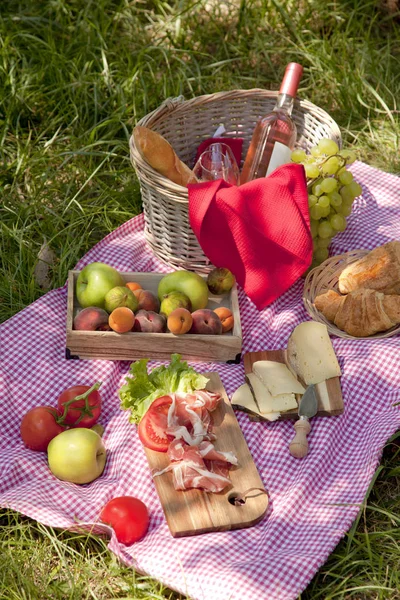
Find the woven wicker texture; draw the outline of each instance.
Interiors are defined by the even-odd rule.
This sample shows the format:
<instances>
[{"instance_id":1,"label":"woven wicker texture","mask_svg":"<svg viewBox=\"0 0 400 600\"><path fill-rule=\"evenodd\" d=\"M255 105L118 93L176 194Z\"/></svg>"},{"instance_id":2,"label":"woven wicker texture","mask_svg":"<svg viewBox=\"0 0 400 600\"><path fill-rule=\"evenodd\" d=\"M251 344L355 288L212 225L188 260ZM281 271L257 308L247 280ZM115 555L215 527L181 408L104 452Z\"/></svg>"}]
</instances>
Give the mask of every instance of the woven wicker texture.
<instances>
[{"instance_id":1,"label":"woven wicker texture","mask_svg":"<svg viewBox=\"0 0 400 600\"><path fill-rule=\"evenodd\" d=\"M242 137L244 140L242 160L245 155L257 120L274 108L278 92L257 89L222 92L198 97L185 101L182 97L167 100L157 109L140 120L138 124L153 129L167 139L181 160L192 168L199 143L212 136L219 125L223 123L227 137ZM189 224L188 211L188 194L187 189L172 182L155 171L141 156L135 146L132 135L130 142L130 151L131 161L139 179L142 196L146 238L156 256L171 266L202 272L209 272L213 266L205 256ZM298 140L297 145L307 149L313 146L322 138L332 138L341 146L341 133L335 121L324 111L308 101L296 99L292 115L298 130Z\"/></svg>"},{"instance_id":2,"label":"woven wicker texture","mask_svg":"<svg viewBox=\"0 0 400 600\"><path fill-rule=\"evenodd\" d=\"M345 267L366 255L370 251L358 249L339 255L334 256L328 259L318 266L310 271L306 277L303 292L303 302L306 310L313 320L323 323L327 326L329 333L342 338L358 339L386 338L397 334L400 330L400 325L383 332L378 333L364 338L354 337L341 330L323 316L314 306L314 301L317 296L326 292L331 289L339 293L338 285L338 281L340 274Z\"/></svg>"}]
</instances>

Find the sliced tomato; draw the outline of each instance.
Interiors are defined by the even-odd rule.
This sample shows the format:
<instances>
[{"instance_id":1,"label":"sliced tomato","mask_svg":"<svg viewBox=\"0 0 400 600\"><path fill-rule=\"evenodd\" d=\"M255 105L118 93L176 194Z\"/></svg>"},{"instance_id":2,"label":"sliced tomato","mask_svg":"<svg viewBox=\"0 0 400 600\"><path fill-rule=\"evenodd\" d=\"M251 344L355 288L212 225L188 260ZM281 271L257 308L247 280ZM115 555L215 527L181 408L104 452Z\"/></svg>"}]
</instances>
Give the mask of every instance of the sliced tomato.
<instances>
[{"instance_id":1,"label":"sliced tomato","mask_svg":"<svg viewBox=\"0 0 400 600\"><path fill-rule=\"evenodd\" d=\"M160 452L167 452L171 438L165 433L168 426L168 412L169 408L172 403L172 398L167 395L154 400L140 422L138 428L138 435L143 445L147 448Z\"/></svg>"}]
</instances>

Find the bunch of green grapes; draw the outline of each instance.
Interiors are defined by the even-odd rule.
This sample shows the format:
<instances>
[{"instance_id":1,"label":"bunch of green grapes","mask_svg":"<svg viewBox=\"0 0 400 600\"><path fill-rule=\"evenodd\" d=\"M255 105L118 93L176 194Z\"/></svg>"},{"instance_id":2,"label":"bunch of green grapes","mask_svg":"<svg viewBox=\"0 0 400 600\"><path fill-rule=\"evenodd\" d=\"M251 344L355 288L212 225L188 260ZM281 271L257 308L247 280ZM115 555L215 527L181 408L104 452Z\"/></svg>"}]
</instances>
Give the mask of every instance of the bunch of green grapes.
<instances>
[{"instance_id":1,"label":"bunch of green grapes","mask_svg":"<svg viewBox=\"0 0 400 600\"><path fill-rule=\"evenodd\" d=\"M353 151L347 150L340 150L336 142L330 139L321 139L317 145L310 150L310 155L301 149L295 149L292 153L291 158L293 162L303 164L306 173L311 225L311 231L313 239L313 262L311 267L315 267L328 258L328 248L332 239L336 234L345 230L347 225L346 218L350 215L354 199L360 195L362 191L361 186L353 179L353 175L346 167L357 159Z\"/></svg>"}]
</instances>

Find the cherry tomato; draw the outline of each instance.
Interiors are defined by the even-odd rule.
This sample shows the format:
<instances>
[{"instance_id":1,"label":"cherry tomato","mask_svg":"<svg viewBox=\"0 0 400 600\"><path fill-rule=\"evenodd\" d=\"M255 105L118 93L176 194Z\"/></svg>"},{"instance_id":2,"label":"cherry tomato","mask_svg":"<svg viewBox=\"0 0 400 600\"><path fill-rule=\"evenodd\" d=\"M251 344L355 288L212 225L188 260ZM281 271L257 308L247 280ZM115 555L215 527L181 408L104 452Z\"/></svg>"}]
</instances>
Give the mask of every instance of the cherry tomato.
<instances>
[{"instance_id":1,"label":"cherry tomato","mask_svg":"<svg viewBox=\"0 0 400 600\"><path fill-rule=\"evenodd\" d=\"M121 496L110 500L103 508L100 514L101 521L112 526L115 532L118 541L123 544L129 545L143 538L148 529L149 523L149 514L146 505L140 500L134 497L128 496Z\"/></svg>"},{"instance_id":2,"label":"cherry tomato","mask_svg":"<svg viewBox=\"0 0 400 600\"><path fill-rule=\"evenodd\" d=\"M57 401L58 409L63 416L63 420L64 424L73 427L80 427L91 428L97 421L101 412L102 401L98 389L102 383L97 383L92 386L79 385L68 388L62 392Z\"/></svg>"},{"instance_id":3,"label":"cherry tomato","mask_svg":"<svg viewBox=\"0 0 400 600\"><path fill-rule=\"evenodd\" d=\"M143 445L147 448L160 452L167 452L171 438L167 437L166 430L168 425L167 420L168 411L172 401L171 397L167 395L154 400L145 414L142 418L138 426L138 435Z\"/></svg>"},{"instance_id":4,"label":"cherry tomato","mask_svg":"<svg viewBox=\"0 0 400 600\"><path fill-rule=\"evenodd\" d=\"M53 438L66 429L55 420L61 416L56 408L49 406L39 406L31 409L24 415L21 422L20 431L22 439L26 447L38 451L46 451L49 443Z\"/></svg>"}]
</instances>

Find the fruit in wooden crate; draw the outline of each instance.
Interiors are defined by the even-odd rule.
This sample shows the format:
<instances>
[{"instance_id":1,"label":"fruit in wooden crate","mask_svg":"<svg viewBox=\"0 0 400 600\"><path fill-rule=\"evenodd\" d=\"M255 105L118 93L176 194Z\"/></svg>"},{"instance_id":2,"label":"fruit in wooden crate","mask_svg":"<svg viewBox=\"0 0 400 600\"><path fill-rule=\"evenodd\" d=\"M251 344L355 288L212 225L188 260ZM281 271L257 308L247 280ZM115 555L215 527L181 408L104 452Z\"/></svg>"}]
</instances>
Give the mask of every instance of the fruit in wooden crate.
<instances>
[{"instance_id":1,"label":"fruit in wooden crate","mask_svg":"<svg viewBox=\"0 0 400 600\"><path fill-rule=\"evenodd\" d=\"M219 295L223 295L231 290L235 282L235 278L229 269L225 268L218 267L213 269L208 275L207 280L207 284L209 289L212 294Z\"/></svg>"},{"instance_id":2,"label":"fruit in wooden crate","mask_svg":"<svg viewBox=\"0 0 400 600\"><path fill-rule=\"evenodd\" d=\"M130 308L126 307L119 307L113 310L109 316L109 324L112 330L118 333L125 333L132 330L135 322L135 316L133 312Z\"/></svg>"},{"instance_id":3,"label":"fruit in wooden crate","mask_svg":"<svg viewBox=\"0 0 400 600\"><path fill-rule=\"evenodd\" d=\"M76 293L79 304L83 308L95 306L105 309L105 296L113 287L120 286L124 286L124 280L118 271L106 263L95 262L89 264L79 273L76 284Z\"/></svg>"},{"instance_id":4,"label":"fruit in wooden crate","mask_svg":"<svg viewBox=\"0 0 400 600\"><path fill-rule=\"evenodd\" d=\"M192 328L193 319L192 315L188 309L182 308L178 308L173 311L169 314L167 321L167 326L170 332L176 335L184 334L188 332Z\"/></svg>"},{"instance_id":5,"label":"fruit in wooden crate","mask_svg":"<svg viewBox=\"0 0 400 600\"><path fill-rule=\"evenodd\" d=\"M158 287L158 296L160 300L167 294L173 291L178 291L184 293L190 299L193 311L207 307L208 301L208 287L206 281L198 274L190 271L182 270L178 270L163 277L160 281Z\"/></svg>"},{"instance_id":6,"label":"fruit in wooden crate","mask_svg":"<svg viewBox=\"0 0 400 600\"><path fill-rule=\"evenodd\" d=\"M160 307L160 313L164 315L168 318L171 312L178 308L185 308L190 311L192 307L191 302L188 296L181 292L173 291L163 296Z\"/></svg>"},{"instance_id":7,"label":"fruit in wooden crate","mask_svg":"<svg viewBox=\"0 0 400 600\"><path fill-rule=\"evenodd\" d=\"M200 334L217 335L222 334L222 325L220 317L213 311L209 309L200 309L193 312L192 315L193 321L192 326L190 332L192 334Z\"/></svg>"},{"instance_id":8,"label":"fruit in wooden crate","mask_svg":"<svg viewBox=\"0 0 400 600\"><path fill-rule=\"evenodd\" d=\"M75 428L66 430L59 434L50 441L47 449L49 466L50 470L58 479L78 484L82 484L89 483L101 475L104 469L106 461L106 450L101 437L93 429L81 428Z\"/></svg>"},{"instance_id":9,"label":"fruit in wooden crate","mask_svg":"<svg viewBox=\"0 0 400 600\"><path fill-rule=\"evenodd\" d=\"M138 309L138 301L136 297L132 291L125 286L116 286L107 292L105 299L105 308L108 313L112 313L116 308L123 307L128 307L134 312Z\"/></svg>"},{"instance_id":10,"label":"fruit in wooden crate","mask_svg":"<svg viewBox=\"0 0 400 600\"><path fill-rule=\"evenodd\" d=\"M133 328L133 331L147 333L162 333L166 331L167 323L166 317L160 314L153 311L139 310L135 315L135 320Z\"/></svg>"},{"instance_id":11,"label":"fruit in wooden crate","mask_svg":"<svg viewBox=\"0 0 400 600\"><path fill-rule=\"evenodd\" d=\"M222 333L226 333L233 329L234 323L234 317L232 312L229 308L225 307L219 307L213 310L219 317L221 321L222 325Z\"/></svg>"},{"instance_id":12,"label":"fruit in wooden crate","mask_svg":"<svg viewBox=\"0 0 400 600\"><path fill-rule=\"evenodd\" d=\"M137 310L145 310L150 311L159 312L160 308L160 302L157 296L152 292L148 290L141 289L133 290L133 292L136 297L138 301L138 305Z\"/></svg>"},{"instance_id":13,"label":"fruit in wooden crate","mask_svg":"<svg viewBox=\"0 0 400 600\"><path fill-rule=\"evenodd\" d=\"M108 322L109 314L103 309L93 306L85 308L79 312L78 312L73 321L73 329L83 331L109 331L110 327Z\"/></svg>"},{"instance_id":14,"label":"fruit in wooden crate","mask_svg":"<svg viewBox=\"0 0 400 600\"><path fill-rule=\"evenodd\" d=\"M134 291L142 289L142 287L139 283L135 282L127 282L125 285L132 291Z\"/></svg>"}]
</instances>

